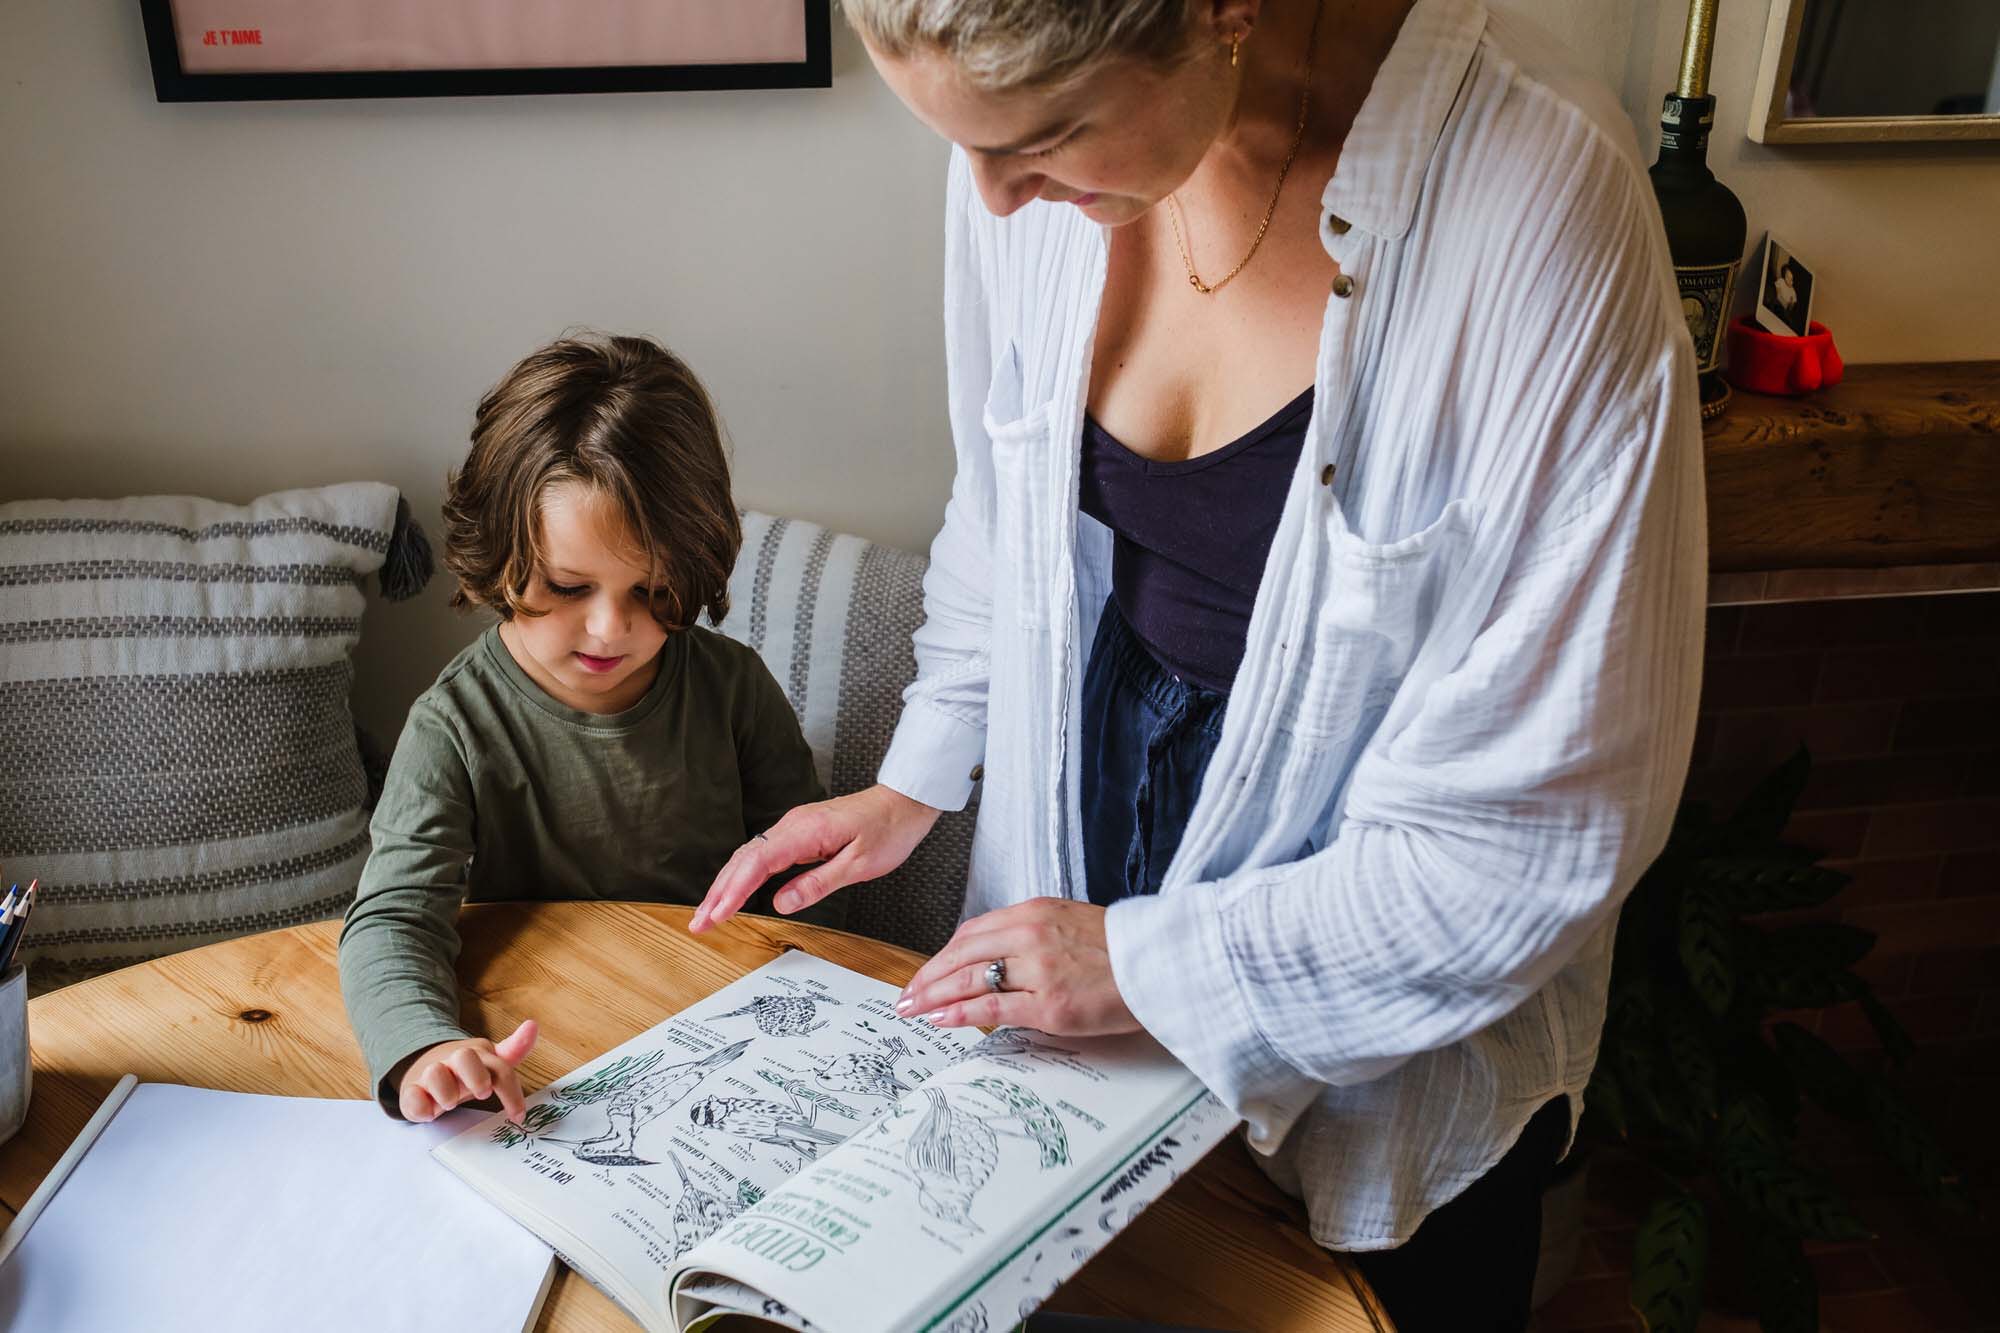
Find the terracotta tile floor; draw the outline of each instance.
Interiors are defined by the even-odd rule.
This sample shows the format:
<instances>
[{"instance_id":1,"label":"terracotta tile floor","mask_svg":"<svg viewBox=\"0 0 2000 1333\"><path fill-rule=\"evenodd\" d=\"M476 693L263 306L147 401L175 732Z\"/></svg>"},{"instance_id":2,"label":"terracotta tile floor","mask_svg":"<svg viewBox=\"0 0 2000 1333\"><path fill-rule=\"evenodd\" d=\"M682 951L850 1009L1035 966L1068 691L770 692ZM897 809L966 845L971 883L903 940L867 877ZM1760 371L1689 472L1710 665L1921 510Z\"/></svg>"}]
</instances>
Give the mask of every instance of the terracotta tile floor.
<instances>
[{"instance_id":1,"label":"terracotta tile floor","mask_svg":"<svg viewBox=\"0 0 2000 1333\"><path fill-rule=\"evenodd\" d=\"M1935 1128L1985 1205L1983 1215L1972 1219L1943 1211L1916 1195L1868 1144L1836 1121L1808 1115L1800 1133L1809 1157L1829 1173L1877 1236L1868 1242L1809 1243L1808 1252L1819 1277L1821 1329L1834 1333L2000 1333L2000 1063L1993 1060L1990 1042L1952 1044L1923 1050L1900 1083L1907 1097ZM1600 1156L1591 1168L1585 1216L1585 1233L1572 1279L1535 1315L1535 1333L1629 1333L1642 1327L1627 1305L1628 1259L1634 1230L1652 1191L1641 1172ZM1702 1333L1756 1333L1755 1318L1712 1311L1701 1320Z\"/></svg>"}]
</instances>

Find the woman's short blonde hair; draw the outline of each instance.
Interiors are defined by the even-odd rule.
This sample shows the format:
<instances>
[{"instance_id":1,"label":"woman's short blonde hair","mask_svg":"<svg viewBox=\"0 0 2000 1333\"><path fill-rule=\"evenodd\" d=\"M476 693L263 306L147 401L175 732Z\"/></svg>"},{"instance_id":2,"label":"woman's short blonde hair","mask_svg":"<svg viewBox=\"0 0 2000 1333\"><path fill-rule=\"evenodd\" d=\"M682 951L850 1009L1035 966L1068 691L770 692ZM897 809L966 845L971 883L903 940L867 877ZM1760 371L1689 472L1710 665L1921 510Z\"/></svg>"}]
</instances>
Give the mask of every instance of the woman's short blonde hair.
<instances>
[{"instance_id":1,"label":"woman's short blonde hair","mask_svg":"<svg viewBox=\"0 0 2000 1333\"><path fill-rule=\"evenodd\" d=\"M848 22L876 51L899 60L919 51L934 51L947 57L975 84L992 90L1063 85L1108 59L1130 58L1168 67L1188 55L1193 0L841 0Z\"/></svg>"}]
</instances>

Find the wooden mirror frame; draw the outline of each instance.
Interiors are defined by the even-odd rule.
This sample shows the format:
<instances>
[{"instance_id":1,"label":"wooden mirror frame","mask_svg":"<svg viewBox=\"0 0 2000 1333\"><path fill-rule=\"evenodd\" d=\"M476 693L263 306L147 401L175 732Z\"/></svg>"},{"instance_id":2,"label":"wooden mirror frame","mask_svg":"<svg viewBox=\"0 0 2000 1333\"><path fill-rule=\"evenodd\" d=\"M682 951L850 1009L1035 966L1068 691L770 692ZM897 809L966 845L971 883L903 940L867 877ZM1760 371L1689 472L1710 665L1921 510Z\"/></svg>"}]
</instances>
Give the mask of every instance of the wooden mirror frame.
<instances>
[{"instance_id":1,"label":"wooden mirror frame","mask_svg":"<svg viewBox=\"0 0 2000 1333\"><path fill-rule=\"evenodd\" d=\"M1790 83L1807 0L1772 0L1747 135L1756 142L1778 144L1913 141L1959 141L2000 139L2000 114L1933 116L1787 118L1784 101Z\"/></svg>"}]
</instances>

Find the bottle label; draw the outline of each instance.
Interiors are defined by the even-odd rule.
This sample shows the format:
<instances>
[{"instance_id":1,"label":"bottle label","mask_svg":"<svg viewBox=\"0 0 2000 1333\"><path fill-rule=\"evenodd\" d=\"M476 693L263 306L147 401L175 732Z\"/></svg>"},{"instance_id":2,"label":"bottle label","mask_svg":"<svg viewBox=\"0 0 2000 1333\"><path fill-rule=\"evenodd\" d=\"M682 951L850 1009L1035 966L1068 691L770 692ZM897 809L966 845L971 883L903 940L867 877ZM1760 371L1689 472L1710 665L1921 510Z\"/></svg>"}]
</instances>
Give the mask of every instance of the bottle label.
<instances>
[{"instance_id":1,"label":"bottle label","mask_svg":"<svg viewBox=\"0 0 2000 1333\"><path fill-rule=\"evenodd\" d=\"M1661 120L1661 146L1663 150L1704 150L1713 124L1714 101L1712 97L1685 98L1670 92L1664 99Z\"/></svg>"},{"instance_id":2,"label":"bottle label","mask_svg":"<svg viewBox=\"0 0 2000 1333\"><path fill-rule=\"evenodd\" d=\"M1737 263L1708 266L1676 266L1675 272L1683 310L1695 348L1699 372L1706 373L1716 370L1723 340L1722 332L1728 318Z\"/></svg>"}]
</instances>

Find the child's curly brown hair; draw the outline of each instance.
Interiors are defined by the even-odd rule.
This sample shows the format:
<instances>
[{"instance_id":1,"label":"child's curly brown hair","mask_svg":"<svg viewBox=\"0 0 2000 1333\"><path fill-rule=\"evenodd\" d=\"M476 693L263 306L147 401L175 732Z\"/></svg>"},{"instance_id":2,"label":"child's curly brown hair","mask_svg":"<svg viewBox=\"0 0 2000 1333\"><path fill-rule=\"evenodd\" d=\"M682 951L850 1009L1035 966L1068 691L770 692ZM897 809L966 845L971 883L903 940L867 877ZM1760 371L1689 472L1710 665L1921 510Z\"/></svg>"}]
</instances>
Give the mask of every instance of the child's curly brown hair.
<instances>
[{"instance_id":1,"label":"child's curly brown hair","mask_svg":"<svg viewBox=\"0 0 2000 1333\"><path fill-rule=\"evenodd\" d=\"M688 627L704 612L718 625L728 611L728 579L743 541L717 418L706 391L686 363L654 342L640 337L581 334L560 339L523 359L479 402L467 460L447 480L444 562L458 580L453 606L484 605L506 619L541 614L522 600L540 562L540 507L549 486L575 481L613 500L656 577L652 615L671 631Z\"/></svg>"}]
</instances>

